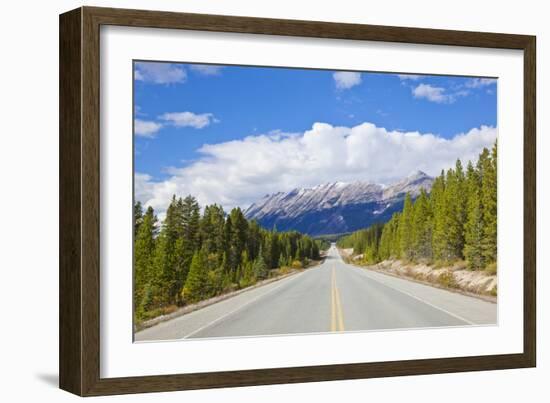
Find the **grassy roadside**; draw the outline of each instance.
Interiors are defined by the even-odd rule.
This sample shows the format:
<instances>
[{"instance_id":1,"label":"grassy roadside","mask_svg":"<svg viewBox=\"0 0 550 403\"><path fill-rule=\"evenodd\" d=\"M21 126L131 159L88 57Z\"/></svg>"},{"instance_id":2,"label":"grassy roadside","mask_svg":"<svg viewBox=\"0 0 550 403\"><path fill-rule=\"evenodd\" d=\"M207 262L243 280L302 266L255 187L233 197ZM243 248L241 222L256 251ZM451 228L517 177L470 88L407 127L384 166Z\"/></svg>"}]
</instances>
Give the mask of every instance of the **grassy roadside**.
<instances>
[{"instance_id":1,"label":"grassy roadside","mask_svg":"<svg viewBox=\"0 0 550 403\"><path fill-rule=\"evenodd\" d=\"M372 265L367 265L356 259L348 251L339 249L339 252L345 262L364 269L378 272L383 274L405 279L427 285L478 298L490 302L497 303L497 277L496 273L488 271L474 271L466 269L460 262L453 265L436 265L418 264L410 263L398 260L388 260Z\"/></svg>"}]
</instances>

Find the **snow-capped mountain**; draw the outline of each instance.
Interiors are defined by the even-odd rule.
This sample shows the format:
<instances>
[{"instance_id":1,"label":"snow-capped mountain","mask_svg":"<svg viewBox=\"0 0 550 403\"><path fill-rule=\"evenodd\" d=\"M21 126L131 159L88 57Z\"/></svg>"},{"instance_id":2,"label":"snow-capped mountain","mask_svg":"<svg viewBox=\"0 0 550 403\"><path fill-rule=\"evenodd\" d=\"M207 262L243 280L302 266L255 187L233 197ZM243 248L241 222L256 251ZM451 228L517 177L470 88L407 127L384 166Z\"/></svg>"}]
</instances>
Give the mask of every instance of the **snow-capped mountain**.
<instances>
[{"instance_id":1,"label":"snow-capped mountain","mask_svg":"<svg viewBox=\"0 0 550 403\"><path fill-rule=\"evenodd\" d=\"M245 214L247 218L256 220L267 229L276 226L279 231L294 230L313 235L344 233L367 227L375 222L384 222L390 219L393 213L402 209L404 199L407 191L414 197L418 196L422 187L429 192L434 179L421 171L417 171L404 179L389 186L364 182L345 183L339 182L322 184L311 188L298 188L288 192L283 192L267 195L246 209Z\"/></svg>"}]
</instances>

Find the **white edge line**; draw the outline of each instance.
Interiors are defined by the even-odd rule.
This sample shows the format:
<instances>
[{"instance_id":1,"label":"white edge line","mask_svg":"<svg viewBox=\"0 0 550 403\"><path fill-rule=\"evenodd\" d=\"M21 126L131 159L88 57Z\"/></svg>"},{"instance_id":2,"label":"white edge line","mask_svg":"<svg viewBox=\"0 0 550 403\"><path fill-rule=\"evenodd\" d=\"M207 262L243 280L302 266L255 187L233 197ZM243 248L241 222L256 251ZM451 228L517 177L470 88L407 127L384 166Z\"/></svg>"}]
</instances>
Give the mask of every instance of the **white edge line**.
<instances>
[{"instance_id":1,"label":"white edge line","mask_svg":"<svg viewBox=\"0 0 550 403\"><path fill-rule=\"evenodd\" d=\"M264 293L259 295L233 310L228 312L212 321L206 324L191 332L179 340L186 339L213 325L225 318L239 311L252 303L282 287L284 285L290 281L283 281L279 285ZM288 280L296 279L305 273L306 271L298 274L294 276L289 276Z\"/></svg>"},{"instance_id":2,"label":"white edge line","mask_svg":"<svg viewBox=\"0 0 550 403\"><path fill-rule=\"evenodd\" d=\"M342 263L355 269L357 269L367 277L372 280L389 288L406 295L447 314L455 318L465 322L471 325L478 325L478 324L467 319L459 315L437 306L421 298L392 286L385 283L368 275L363 269L353 266L349 265L342 261Z\"/></svg>"}]
</instances>

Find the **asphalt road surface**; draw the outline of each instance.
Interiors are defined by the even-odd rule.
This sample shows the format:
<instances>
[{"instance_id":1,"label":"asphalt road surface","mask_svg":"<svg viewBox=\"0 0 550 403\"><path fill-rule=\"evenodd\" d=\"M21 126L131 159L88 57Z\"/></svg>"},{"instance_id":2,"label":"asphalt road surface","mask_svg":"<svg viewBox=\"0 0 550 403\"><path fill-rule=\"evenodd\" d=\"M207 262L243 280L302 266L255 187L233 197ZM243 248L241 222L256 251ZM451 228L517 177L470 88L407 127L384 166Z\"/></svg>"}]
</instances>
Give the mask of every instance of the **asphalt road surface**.
<instances>
[{"instance_id":1,"label":"asphalt road surface","mask_svg":"<svg viewBox=\"0 0 550 403\"><path fill-rule=\"evenodd\" d=\"M136 333L135 341L167 340L193 338L227 337L351 331L480 325L497 324L497 304L349 265L343 262L336 248L332 246L324 263L319 266L251 290L201 309Z\"/></svg>"}]
</instances>

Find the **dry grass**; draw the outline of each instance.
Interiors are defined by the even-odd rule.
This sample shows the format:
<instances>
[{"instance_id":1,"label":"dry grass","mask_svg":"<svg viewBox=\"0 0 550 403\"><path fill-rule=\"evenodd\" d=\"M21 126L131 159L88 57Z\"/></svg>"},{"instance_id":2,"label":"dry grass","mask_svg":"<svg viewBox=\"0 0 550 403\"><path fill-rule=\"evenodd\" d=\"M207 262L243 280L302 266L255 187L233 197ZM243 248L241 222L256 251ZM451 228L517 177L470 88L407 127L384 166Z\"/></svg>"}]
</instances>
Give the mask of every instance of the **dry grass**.
<instances>
[{"instance_id":1,"label":"dry grass","mask_svg":"<svg viewBox=\"0 0 550 403\"><path fill-rule=\"evenodd\" d=\"M468 265L467 261L463 260L459 260L455 262L454 262L452 266L452 269L455 270L466 270L468 266Z\"/></svg>"},{"instance_id":2,"label":"dry grass","mask_svg":"<svg viewBox=\"0 0 550 403\"><path fill-rule=\"evenodd\" d=\"M292 268L295 269L302 269L303 267L303 263L298 260L294 260L291 265Z\"/></svg>"},{"instance_id":3,"label":"dry grass","mask_svg":"<svg viewBox=\"0 0 550 403\"><path fill-rule=\"evenodd\" d=\"M457 288L457 284L454 277L452 272L448 271L441 273L441 274L438 278L438 283L443 286L449 288Z\"/></svg>"},{"instance_id":4,"label":"dry grass","mask_svg":"<svg viewBox=\"0 0 550 403\"><path fill-rule=\"evenodd\" d=\"M496 262L490 264L485 268L484 273L488 275L496 275L497 273L497 266Z\"/></svg>"},{"instance_id":5,"label":"dry grass","mask_svg":"<svg viewBox=\"0 0 550 403\"><path fill-rule=\"evenodd\" d=\"M140 323L156 317L170 314L178 310L178 306L174 305L168 305L168 306L157 308L141 313L140 317L135 319L138 324Z\"/></svg>"},{"instance_id":6,"label":"dry grass","mask_svg":"<svg viewBox=\"0 0 550 403\"><path fill-rule=\"evenodd\" d=\"M447 268L449 265L449 263L445 261L441 260L435 260L433 264L433 269L438 269Z\"/></svg>"}]
</instances>

